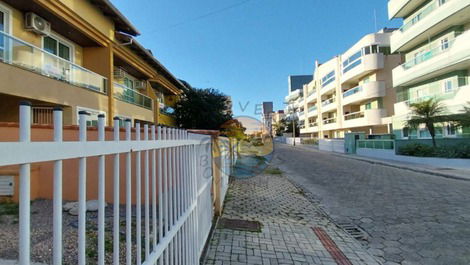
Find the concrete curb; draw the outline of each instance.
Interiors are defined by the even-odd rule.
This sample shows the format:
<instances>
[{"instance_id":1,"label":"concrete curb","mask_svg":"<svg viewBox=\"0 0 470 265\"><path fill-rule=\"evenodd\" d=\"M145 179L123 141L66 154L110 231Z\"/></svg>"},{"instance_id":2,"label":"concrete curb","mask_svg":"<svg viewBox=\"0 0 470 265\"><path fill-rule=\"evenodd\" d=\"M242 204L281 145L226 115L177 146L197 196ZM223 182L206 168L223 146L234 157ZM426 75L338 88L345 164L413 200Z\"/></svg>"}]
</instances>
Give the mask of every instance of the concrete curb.
<instances>
[{"instance_id":1,"label":"concrete curb","mask_svg":"<svg viewBox=\"0 0 470 265\"><path fill-rule=\"evenodd\" d=\"M320 152L329 154L344 158L356 160L379 165L387 166L395 168L403 169L415 172L428 174L432 175L446 178L466 181L470 181L470 177L465 177L458 175L440 172L433 170L426 169L418 167L416 167L380 160L372 159L364 157L359 157L356 155L347 155L331 152L323 151L305 147L299 146L294 146L296 147L290 146L296 148L303 149L301 150Z\"/></svg>"}]
</instances>

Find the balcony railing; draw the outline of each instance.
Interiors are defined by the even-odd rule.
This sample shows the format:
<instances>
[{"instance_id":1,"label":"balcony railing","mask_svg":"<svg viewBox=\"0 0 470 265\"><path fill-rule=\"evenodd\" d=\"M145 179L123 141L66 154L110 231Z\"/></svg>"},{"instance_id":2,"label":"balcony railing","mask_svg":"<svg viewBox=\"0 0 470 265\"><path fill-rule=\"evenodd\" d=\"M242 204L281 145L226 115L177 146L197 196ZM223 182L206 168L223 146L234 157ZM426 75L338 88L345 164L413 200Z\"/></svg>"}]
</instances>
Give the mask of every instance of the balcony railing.
<instances>
[{"instance_id":1,"label":"balcony railing","mask_svg":"<svg viewBox=\"0 0 470 265\"><path fill-rule=\"evenodd\" d=\"M318 122L311 122L313 123L309 123L309 127L317 127L318 126Z\"/></svg>"},{"instance_id":2,"label":"balcony railing","mask_svg":"<svg viewBox=\"0 0 470 265\"><path fill-rule=\"evenodd\" d=\"M307 97L309 97L314 94L316 93L316 89L313 90L309 92Z\"/></svg>"},{"instance_id":3,"label":"balcony railing","mask_svg":"<svg viewBox=\"0 0 470 265\"><path fill-rule=\"evenodd\" d=\"M304 115L305 113L306 112L303 111L299 112L299 117Z\"/></svg>"},{"instance_id":4,"label":"balcony railing","mask_svg":"<svg viewBox=\"0 0 470 265\"><path fill-rule=\"evenodd\" d=\"M336 123L336 118L331 118L323 120L323 123L324 125Z\"/></svg>"},{"instance_id":5,"label":"balcony railing","mask_svg":"<svg viewBox=\"0 0 470 265\"><path fill-rule=\"evenodd\" d=\"M331 104L335 102L335 99L333 98L329 98L329 99L322 101L322 106L325 106Z\"/></svg>"},{"instance_id":6,"label":"balcony railing","mask_svg":"<svg viewBox=\"0 0 470 265\"><path fill-rule=\"evenodd\" d=\"M317 110L317 106L311 106L310 108L309 106L308 112L313 112Z\"/></svg>"},{"instance_id":7,"label":"balcony railing","mask_svg":"<svg viewBox=\"0 0 470 265\"><path fill-rule=\"evenodd\" d=\"M410 28L426 17L435 10L451 0L447 0L447 1L441 4L439 0L434 0L433 3L421 11L412 18L400 28L400 31L403 32L407 31Z\"/></svg>"},{"instance_id":8,"label":"balcony railing","mask_svg":"<svg viewBox=\"0 0 470 265\"><path fill-rule=\"evenodd\" d=\"M441 82L434 83L429 85L425 88L420 90L425 95L416 96L412 98L403 100L398 102L404 102L408 105L421 102L428 100L432 98L439 98L444 97L450 95L458 90L462 87L468 86L470 83L470 77L459 77L452 80L451 84L447 91L442 91L443 87L443 83Z\"/></svg>"},{"instance_id":9,"label":"balcony railing","mask_svg":"<svg viewBox=\"0 0 470 265\"><path fill-rule=\"evenodd\" d=\"M394 148L394 140L388 139L384 139L376 140L372 139L368 139L366 140L357 140L357 142L358 148L377 149L389 150L393 150Z\"/></svg>"},{"instance_id":10,"label":"balcony railing","mask_svg":"<svg viewBox=\"0 0 470 265\"><path fill-rule=\"evenodd\" d=\"M102 93L106 93L107 78L100 75L55 55L24 41L19 39L4 32L0 31L0 60L6 63L11 64L24 69L77 86L85 88Z\"/></svg>"},{"instance_id":11,"label":"balcony railing","mask_svg":"<svg viewBox=\"0 0 470 265\"><path fill-rule=\"evenodd\" d=\"M356 112L347 114L344 115L344 119L346 120L350 120L362 118L364 117L364 112L358 111L360 112Z\"/></svg>"},{"instance_id":12,"label":"balcony railing","mask_svg":"<svg viewBox=\"0 0 470 265\"><path fill-rule=\"evenodd\" d=\"M362 86L359 86L352 88L348 90L343 93L343 98L345 98L349 96L353 95L362 91Z\"/></svg>"},{"instance_id":13,"label":"balcony railing","mask_svg":"<svg viewBox=\"0 0 470 265\"><path fill-rule=\"evenodd\" d=\"M438 45L438 46L433 48L414 58L413 59L406 62L402 65L405 70L407 70L417 65L433 58L436 56L446 52L450 50L450 49L453 45L456 39L452 39L447 42L448 43Z\"/></svg>"},{"instance_id":14,"label":"balcony railing","mask_svg":"<svg viewBox=\"0 0 470 265\"><path fill-rule=\"evenodd\" d=\"M114 96L115 98L125 102L133 104L144 108L151 109L152 109L152 99L149 97L118 83L114 83Z\"/></svg>"}]
</instances>

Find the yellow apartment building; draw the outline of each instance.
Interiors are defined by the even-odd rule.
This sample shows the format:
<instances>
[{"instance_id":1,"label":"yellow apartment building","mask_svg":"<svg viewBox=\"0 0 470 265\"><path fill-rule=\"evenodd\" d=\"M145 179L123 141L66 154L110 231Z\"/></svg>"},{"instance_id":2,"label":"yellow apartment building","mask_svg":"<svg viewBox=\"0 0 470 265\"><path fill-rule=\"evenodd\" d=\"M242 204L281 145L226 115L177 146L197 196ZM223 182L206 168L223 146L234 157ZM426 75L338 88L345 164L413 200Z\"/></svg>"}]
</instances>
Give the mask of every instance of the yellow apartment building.
<instances>
[{"instance_id":1,"label":"yellow apartment building","mask_svg":"<svg viewBox=\"0 0 470 265\"><path fill-rule=\"evenodd\" d=\"M298 115L301 126L301 135L317 138L343 138L345 133L352 132L364 132L368 134L380 134L391 133L392 117L394 113L394 105L396 97L392 82L392 69L401 64L401 55L390 55L390 39L393 29L384 29L376 33L370 34L365 36L344 53L322 64L316 63L314 78L308 85L304 84L302 102L298 102Z\"/></svg>"},{"instance_id":2,"label":"yellow apartment building","mask_svg":"<svg viewBox=\"0 0 470 265\"><path fill-rule=\"evenodd\" d=\"M18 103L24 99L32 102L32 118L34 124L52 124L52 107L61 105L64 110L64 125L77 124L79 111L83 110L90 111L92 125L97 119L98 113L106 114L108 126L115 116L145 123L156 123L173 125L172 108L184 88L183 84L175 77L144 47L134 39L140 33L108 0L0 0L0 122L18 122Z\"/></svg>"}]
</instances>

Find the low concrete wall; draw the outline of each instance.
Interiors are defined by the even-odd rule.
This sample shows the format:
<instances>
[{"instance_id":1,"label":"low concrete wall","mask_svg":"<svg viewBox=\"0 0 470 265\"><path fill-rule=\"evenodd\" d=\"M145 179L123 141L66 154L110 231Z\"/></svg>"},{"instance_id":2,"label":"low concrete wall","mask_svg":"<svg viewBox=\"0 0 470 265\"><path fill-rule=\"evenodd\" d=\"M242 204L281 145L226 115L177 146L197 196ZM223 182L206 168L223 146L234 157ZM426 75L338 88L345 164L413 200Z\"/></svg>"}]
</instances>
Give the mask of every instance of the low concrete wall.
<instances>
[{"instance_id":1,"label":"low concrete wall","mask_svg":"<svg viewBox=\"0 0 470 265\"><path fill-rule=\"evenodd\" d=\"M320 139L319 142L319 150L326 151L341 153L345 153L345 146L344 139Z\"/></svg>"},{"instance_id":2,"label":"low concrete wall","mask_svg":"<svg viewBox=\"0 0 470 265\"><path fill-rule=\"evenodd\" d=\"M396 155L394 150L369 149L367 148L357 148L357 155L374 158L392 160L402 162L421 164L432 166L439 168L439 167L446 168L470 169L470 159L454 159L427 157L416 157L410 156Z\"/></svg>"}]
</instances>

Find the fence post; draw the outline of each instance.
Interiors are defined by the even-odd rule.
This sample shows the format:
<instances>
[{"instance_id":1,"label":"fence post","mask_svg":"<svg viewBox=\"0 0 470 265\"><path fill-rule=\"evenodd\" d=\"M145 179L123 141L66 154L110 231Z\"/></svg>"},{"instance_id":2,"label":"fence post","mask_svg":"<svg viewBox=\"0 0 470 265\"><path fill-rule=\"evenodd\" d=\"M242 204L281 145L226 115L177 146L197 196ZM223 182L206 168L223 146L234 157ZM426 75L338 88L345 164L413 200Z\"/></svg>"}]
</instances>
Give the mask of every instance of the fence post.
<instances>
[{"instance_id":1,"label":"fence post","mask_svg":"<svg viewBox=\"0 0 470 265\"><path fill-rule=\"evenodd\" d=\"M98 205L99 203L98 212L98 264L103 265L105 264L105 156L101 155L103 156L99 156L98 175ZM105 114L98 114L98 141L105 141Z\"/></svg>"},{"instance_id":2,"label":"fence post","mask_svg":"<svg viewBox=\"0 0 470 265\"><path fill-rule=\"evenodd\" d=\"M79 160L79 180L78 195L79 199L78 228L78 265L86 265L86 158L82 156ZM79 111L79 142L87 142L87 118L90 114L85 111Z\"/></svg>"},{"instance_id":3,"label":"fence post","mask_svg":"<svg viewBox=\"0 0 470 265\"><path fill-rule=\"evenodd\" d=\"M62 265L62 160L54 161L54 179L53 210L53 265ZM57 107L53 109L54 139L55 142L62 142L63 138L63 128L62 123L63 111L61 107Z\"/></svg>"},{"instance_id":4,"label":"fence post","mask_svg":"<svg viewBox=\"0 0 470 265\"><path fill-rule=\"evenodd\" d=\"M141 151L136 151L136 248L137 246L136 253L136 260L139 265L142 263L141 256L142 241L141 240L141 226L142 222L141 217L141 201L142 203L141 196ZM140 124L141 123L137 122L135 132L136 132L135 139L138 142L141 138L141 129Z\"/></svg>"},{"instance_id":5,"label":"fence post","mask_svg":"<svg viewBox=\"0 0 470 265\"><path fill-rule=\"evenodd\" d=\"M19 195L19 265L30 265L30 164L22 164L20 167L20 172L19 176L20 180ZM21 102L20 105L19 142L30 142L31 134L31 102Z\"/></svg>"},{"instance_id":6,"label":"fence post","mask_svg":"<svg viewBox=\"0 0 470 265\"><path fill-rule=\"evenodd\" d=\"M114 156L113 189L113 234L113 261L114 265L119 265L119 255L120 257L119 248L119 239L120 227L119 223L120 211L120 191L119 193L120 185L120 154L115 154ZM120 134L120 117L113 117L114 126L113 137L115 142L119 142Z\"/></svg>"},{"instance_id":7,"label":"fence post","mask_svg":"<svg viewBox=\"0 0 470 265\"><path fill-rule=\"evenodd\" d=\"M126 265L131 265L132 261L131 253L132 249L132 236L131 238L132 230L132 177L131 164L132 166L131 157L131 153L130 151L126 153ZM131 140L131 120L127 119L125 122L125 128L126 134L125 138L129 143Z\"/></svg>"},{"instance_id":8,"label":"fence post","mask_svg":"<svg viewBox=\"0 0 470 265\"><path fill-rule=\"evenodd\" d=\"M213 186L215 198L214 199L214 214L219 217L222 213L222 208L223 198L221 198L222 186L221 188L222 183L221 179L222 177L221 173L222 159L220 148L219 143L220 145L220 139L216 136L212 136L212 155L213 159L212 164L213 170L212 168L213 178Z\"/></svg>"}]
</instances>

